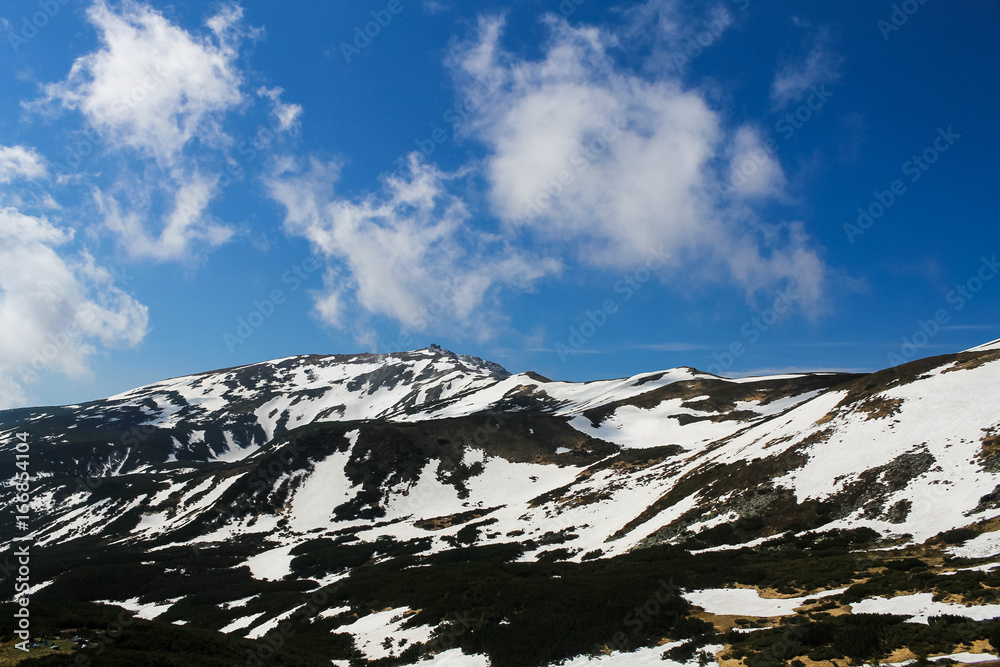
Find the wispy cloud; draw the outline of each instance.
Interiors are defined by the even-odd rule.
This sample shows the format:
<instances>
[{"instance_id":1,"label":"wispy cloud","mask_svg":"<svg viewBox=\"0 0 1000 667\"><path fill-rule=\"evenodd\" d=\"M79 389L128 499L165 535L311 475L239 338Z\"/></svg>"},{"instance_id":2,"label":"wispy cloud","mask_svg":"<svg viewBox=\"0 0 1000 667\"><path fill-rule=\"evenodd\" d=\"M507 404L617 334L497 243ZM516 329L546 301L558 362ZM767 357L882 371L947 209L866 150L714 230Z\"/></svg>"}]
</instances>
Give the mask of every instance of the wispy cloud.
<instances>
[{"instance_id":1,"label":"wispy cloud","mask_svg":"<svg viewBox=\"0 0 1000 667\"><path fill-rule=\"evenodd\" d=\"M0 183L9 183L16 178L33 179L41 177L46 173L43 159L35 150L19 145L14 146L0 146Z\"/></svg>"},{"instance_id":2,"label":"wispy cloud","mask_svg":"<svg viewBox=\"0 0 1000 667\"><path fill-rule=\"evenodd\" d=\"M278 130L283 132L294 131L300 126L300 118L303 112L302 105L287 103L281 101L282 88L278 87L271 88L261 87L256 91L258 96L268 99L271 105L271 112Z\"/></svg>"},{"instance_id":3,"label":"wispy cloud","mask_svg":"<svg viewBox=\"0 0 1000 667\"><path fill-rule=\"evenodd\" d=\"M351 197L337 192L343 163L289 154L267 179L268 194L285 208L285 230L308 240L329 262L323 289L315 294L316 313L325 323L356 327L359 340L371 338L363 323L371 315L394 319L408 329L428 327L427 307L448 298L448 314L435 323L489 335L504 318L498 295L532 289L539 280L557 273L564 262L603 272L630 269L645 262L652 246L672 256L658 278L682 290L695 283L734 283L751 300L780 288L793 288L800 308L812 317L823 311L827 268L800 220L763 220L757 208L784 196L785 177L778 159L763 150L761 134L754 127L728 124L703 91L688 89L678 72L653 75L622 66L612 52L638 23L634 14L624 28L600 28L548 15L543 19L549 34L537 59L504 49L505 19L484 15L470 39L455 42L446 59L459 99L478 99L485 85L490 101L465 110L458 134L485 147L485 155L450 173L417 158L366 194ZM646 4L647 30L666 30L674 15L670 1ZM723 200L721 187L752 153L756 168L732 198ZM278 92L257 91L277 103Z\"/></svg>"},{"instance_id":4,"label":"wispy cloud","mask_svg":"<svg viewBox=\"0 0 1000 667\"><path fill-rule=\"evenodd\" d=\"M952 330L959 331L963 330L974 331L1000 331L1000 323L993 323L995 324L967 325L942 325L941 330Z\"/></svg>"},{"instance_id":5,"label":"wispy cloud","mask_svg":"<svg viewBox=\"0 0 1000 667\"><path fill-rule=\"evenodd\" d=\"M411 331L467 331L485 339L504 318L498 309L485 308L499 288L530 289L537 280L560 270L559 262L508 246L500 237L470 225L470 213L464 201L450 192L448 187L463 179L463 173L446 173L412 155L406 173L385 178L380 192L357 198L339 197L335 192L341 165L313 160L306 166L286 161L267 182L270 195L286 209L285 228L289 233L309 239L315 251L331 259L324 290L317 295L316 310L322 321L341 327L363 320L365 312L394 318Z\"/></svg>"},{"instance_id":6,"label":"wispy cloud","mask_svg":"<svg viewBox=\"0 0 1000 667\"><path fill-rule=\"evenodd\" d=\"M864 367L830 367L806 368L791 366L793 367L767 367L738 372L733 372L727 373L725 377L736 378L743 378L762 377L782 375L795 375L813 373L870 373L881 369Z\"/></svg>"},{"instance_id":7,"label":"wispy cloud","mask_svg":"<svg viewBox=\"0 0 1000 667\"><path fill-rule=\"evenodd\" d=\"M44 98L26 105L30 110L54 106L79 112L99 137L105 149L132 153L135 160L145 160L146 179L134 179L135 165L131 165L113 190L95 190L94 198L99 210L106 215L106 226L133 256L161 261L189 259L201 248L214 248L232 237L234 230L204 215L214 195L216 177L207 175L201 161L207 150L224 151L232 141L223 128L224 116L244 103L243 76L237 61L242 40L256 33L242 22L242 8L229 4L205 21L206 35L195 35L176 25L145 3L127 0L114 9L104 0L98 0L85 12L88 20L98 33L99 48L76 59L64 80L46 85ZM294 107L281 106L276 94L270 100L291 126L297 117ZM156 197L168 200L162 215L157 215L147 204ZM197 153L186 150L197 143Z\"/></svg>"},{"instance_id":8,"label":"wispy cloud","mask_svg":"<svg viewBox=\"0 0 1000 667\"><path fill-rule=\"evenodd\" d=\"M836 52L830 31L826 28L815 29L800 20L796 20L796 24L802 27L806 34L807 54L798 58L789 58L779 66L770 89L770 99L775 110L785 109L789 104L802 100L816 86L837 81L840 77L840 68L844 59Z\"/></svg>"},{"instance_id":9,"label":"wispy cloud","mask_svg":"<svg viewBox=\"0 0 1000 667\"><path fill-rule=\"evenodd\" d=\"M450 9L451 6L438 0L424 0L422 4L423 10L429 14L436 15L444 12Z\"/></svg>"}]
</instances>

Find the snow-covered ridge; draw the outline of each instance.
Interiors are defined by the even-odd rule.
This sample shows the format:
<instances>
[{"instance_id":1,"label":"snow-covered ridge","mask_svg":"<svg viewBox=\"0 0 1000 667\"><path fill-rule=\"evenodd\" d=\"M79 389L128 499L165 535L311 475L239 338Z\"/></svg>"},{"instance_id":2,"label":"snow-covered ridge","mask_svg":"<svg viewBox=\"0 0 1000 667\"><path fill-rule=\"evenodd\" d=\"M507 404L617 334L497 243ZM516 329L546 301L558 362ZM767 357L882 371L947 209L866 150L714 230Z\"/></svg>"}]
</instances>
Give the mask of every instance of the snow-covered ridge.
<instances>
[{"instance_id":1,"label":"snow-covered ridge","mask_svg":"<svg viewBox=\"0 0 1000 667\"><path fill-rule=\"evenodd\" d=\"M590 429L581 415L602 406L626 402L676 383L698 381L755 386L770 379L731 381L685 367L625 378L587 382L553 382L530 372L513 375L493 362L433 347L404 353L341 355L302 355L168 379L82 405L0 412L0 451L4 446L4 433L30 427L38 442L49 445L52 473L97 476L147 470L149 466L186 462L243 460L273 439L296 428L314 423L377 420L407 422L459 417L494 410L527 410L574 418L586 433L631 446L635 445ZM759 405L747 400L746 409L760 417L773 413L777 404ZM673 408L666 407L659 412L677 417L699 414L677 403ZM737 422L732 422L722 428L702 428L706 437L729 434ZM89 439L91 446L74 449L71 444Z\"/></svg>"},{"instance_id":2,"label":"snow-covered ridge","mask_svg":"<svg viewBox=\"0 0 1000 667\"><path fill-rule=\"evenodd\" d=\"M965 350L965 352L979 352L996 350L1000 350L1000 339L997 339L990 342Z\"/></svg>"}]
</instances>

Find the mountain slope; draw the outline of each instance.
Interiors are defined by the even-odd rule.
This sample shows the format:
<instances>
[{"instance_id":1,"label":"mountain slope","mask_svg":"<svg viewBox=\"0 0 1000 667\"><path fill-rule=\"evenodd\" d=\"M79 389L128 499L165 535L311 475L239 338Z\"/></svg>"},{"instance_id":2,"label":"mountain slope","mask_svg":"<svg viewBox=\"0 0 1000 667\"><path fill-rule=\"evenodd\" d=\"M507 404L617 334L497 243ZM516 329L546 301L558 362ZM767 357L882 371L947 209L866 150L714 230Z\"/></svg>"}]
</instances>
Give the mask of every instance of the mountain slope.
<instances>
[{"instance_id":1,"label":"mountain slope","mask_svg":"<svg viewBox=\"0 0 1000 667\"><path fill-rule=\"evenodd\" d=\"M0 412L0 459L12 471L13 432L25 430L33 441L33 540L51 559L41 599L67 589L80 602L113 601L164 620L192 622L252 639L270 635L296 607L285 586L328 592L345 611L320 617L345 630L367 657L402 658L365 635L409 636L401 619L419 608L422 648L411 657L431 652L431 636L457 631L433 593L455 557L492 581L515 565L528 572L559 566L559 577L587 577L591 564L623 573L667 554L678 591L666 626L645 623L626 643L612 642L606 648L635 649L659 632L674 638L732 626L734 614L777 608L767 601L728 603L723 585L758 586L766 578L798 600L788 611L819 622L815 606L850 611L878 607L877 586L903 586L881 563L892 556L889 547L936 572L906 583L909 588L884 590L938 591L949 574L952 588L970 577L947 569L950 558L992 558L1000 549L1000 351L993 344L861 376L835 373L728 380L686 368L587 383L553 382L534 373L512 375L492 363L434 348L387 356L296 357L155 383L90 405ZM82 565L70 554L84 546L103 549L144 572L153 566L188 573L175 583L107 583L118 592L99 592L73 583ZM498 638L505 619L531 631L526 611L450 601L454 611L476 609ZM207 578L205 596L176 586L201 571L233 583L259 603L230 605L232 592L214 588ZM463 628L458 646L506 663L495 642ZM977 592L991 576L984 568L953 600L986 602ZM788 564L809 559L832 563L807 574ZM393 592L381 591L369 578L378 563ZM402 577L407 568L426 568L431 580ZM0 518L3 539L14 536L11 516ZM857 591L858 581L876 582L868 598ZM634 596L656 583L635 578ZM576 656L582 635L561 649ZM382 618L370 614L388 605L399 610ZM812 605L803 603L812 591L827 597Z\"/></svg>"}]
</instances>

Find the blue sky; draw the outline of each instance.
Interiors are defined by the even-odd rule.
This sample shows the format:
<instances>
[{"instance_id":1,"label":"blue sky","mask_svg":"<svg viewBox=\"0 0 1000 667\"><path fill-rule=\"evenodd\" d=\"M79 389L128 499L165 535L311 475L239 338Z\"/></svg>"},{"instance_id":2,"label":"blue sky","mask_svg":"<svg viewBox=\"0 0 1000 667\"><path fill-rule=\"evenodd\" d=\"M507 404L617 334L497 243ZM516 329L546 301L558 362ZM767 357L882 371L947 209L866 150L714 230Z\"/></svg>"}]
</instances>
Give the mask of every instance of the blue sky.
<instances>
[{"instance_id":1,"label":"blue sky","mask_svg":"<svg viewBox=\"0 0 1000 667\"><path fill-rule=\"evenodd\" d=\"M685 365L728 375L823 369L873 370L914 358L955 351L1000 337L1000 249L997 110L1000 6L993 2L762 2L758 0L611 2L587 0L458 3L436 0L214 4L11 0L0 15L0 406L68 403L98 398L166 377L297 354L414 349L432 343L559 379L585 380Z\"/></svg>"}]
</instances>

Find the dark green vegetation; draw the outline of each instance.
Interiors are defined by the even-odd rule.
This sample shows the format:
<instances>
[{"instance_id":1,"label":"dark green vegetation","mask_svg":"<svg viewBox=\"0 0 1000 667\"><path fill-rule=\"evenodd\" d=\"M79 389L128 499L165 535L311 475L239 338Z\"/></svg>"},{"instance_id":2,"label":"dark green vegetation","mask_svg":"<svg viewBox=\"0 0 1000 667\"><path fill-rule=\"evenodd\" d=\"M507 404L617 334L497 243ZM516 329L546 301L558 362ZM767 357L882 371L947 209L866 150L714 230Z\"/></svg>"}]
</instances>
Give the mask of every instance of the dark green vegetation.
<instances>
[{"instance_id":1,"label":"dark green vegetation","mask_svg":"<svg viewBox=\"0 0 1000 667\"><path fill-rule=\"evenodd\" d=\"M82 605L32 605L33 628L37 636L54 637L61 634L78 636L87 642L87 647L24 660L17 664L24 667L54 667L62 665L81 667L188 667L195 665L206 667L231 667L244 664L261 649L260 643L194 627L131 618L119 608L105 605ZM304 651L290 644L272 652L267 664L277 667L317 667L331 664L311 651ZM351 638L334 635L330 648L350 653ZM6 614L12 610L12 605L3 605L0 612Z\"/></svg>"},{"instance_id":2,"label":"dark green vegetation","mask_svg":"<svg viewBox=\"0 0 1000 667\"><path fill-rule=\"evenodd\" d=\"M974 640L1000 637L1000 622L976 622L945 617L928 626L906 623L899 617L830 616L829 609L872 595L924 590L992 601L1000 575L966 570L950 576L935 574L925 558L901 557L893 551L869 551L880 544L872 530L861 529L775 540L761 547L694 554L677 546L655 546L610 559L567 562L519 563L523 544L459 548L427 556L420 540L402 543L383 540L370 546L321 537L294 549L293 575L281 581L256 581L241 562L257 549L249 543L237 542L198 549L173 547L149 553L94 542L37 550L32 564L40 579L56 578L54 583L35 594L32 605L36 634L76 633L93 641L121 616L118 608L89 604L93 600L138 598L143 602L181 599L155 622L131 620L89 665L191 665L242 664L261 651L272 656L263 665L326 665L330 659L351 659L353 665L401 666L431 652L454 648L489 656L493 667L533 667L585 653L633 649L669 639L690 642L676 651L693 654L707 643L726 643L734 657L745 658L748 667L780 665L795 655L821 660L845 657L859 662L904 646L931 654L946 652ZM793 594L848 586L846 593L826 598L776 627L749 634L719 634L678 593L735 584L755 586ZM336 630L371 611L404 607L416 610L405 625L438 627L430 643L399 646L394 657L367 662L355 651L350 637ZM297 609L283 628L254 641L216 632L235 619L263 612L260 621ZM348 578L320 590L314 578L353 567ZM55 655L22 663L26 665L69 665L68 655ZM321 618L320 611L342 607L352 610ZM939 536L938 541L963 537L954 533ZM169 623L180 618L190 623L179 626ZM230 603L252 598L237 608Z\"/></svg>"},{"instance_id":3,"label":"dark green vegetation","mask_svg":"<svg viewBox=\"0 0 1000 667\"><path fill-rule=\"evenodd\" d=\"M194 627L131 618L130 614L117 607L106 605L66 603L62 604L32 604L32 630L37 638L48 638L77 636L86 642L86 647L22 660L18 665L25 667L72 666L77 667L190 667L195 664L204 667L229 667L245 663L261 649L260 643ZM313 652L297 648L290 643L276 652L271 650L268 664L277 667L318 667L330 663ZM352 652L350 637L334 635L329 647L349 656ZM0 605L0 612L7 618L13 611L13 604Z\"/></svg>"},{"instance_id":4,"label":"dark green vegetation","mask_svg":"<svg viewBox=\"0 0 1000 667\"><path fill-rule=\"evenodd\" d=\"M902 616L867 614L823 617L806 623L798 616L778 627L749 634L731 633L723 638L730 646L727 657L744 659L747 667L777 667L786 665L794 658L803 656L815 661L846 659L852 664L864 664L886 659L893 650L907 648L919 657L951 653L976 640L987 639L995 649L1000 638L1000 620L977 622L956 615L931 617L929 624L905 623Z\"/></svg>"}]
</instances>

